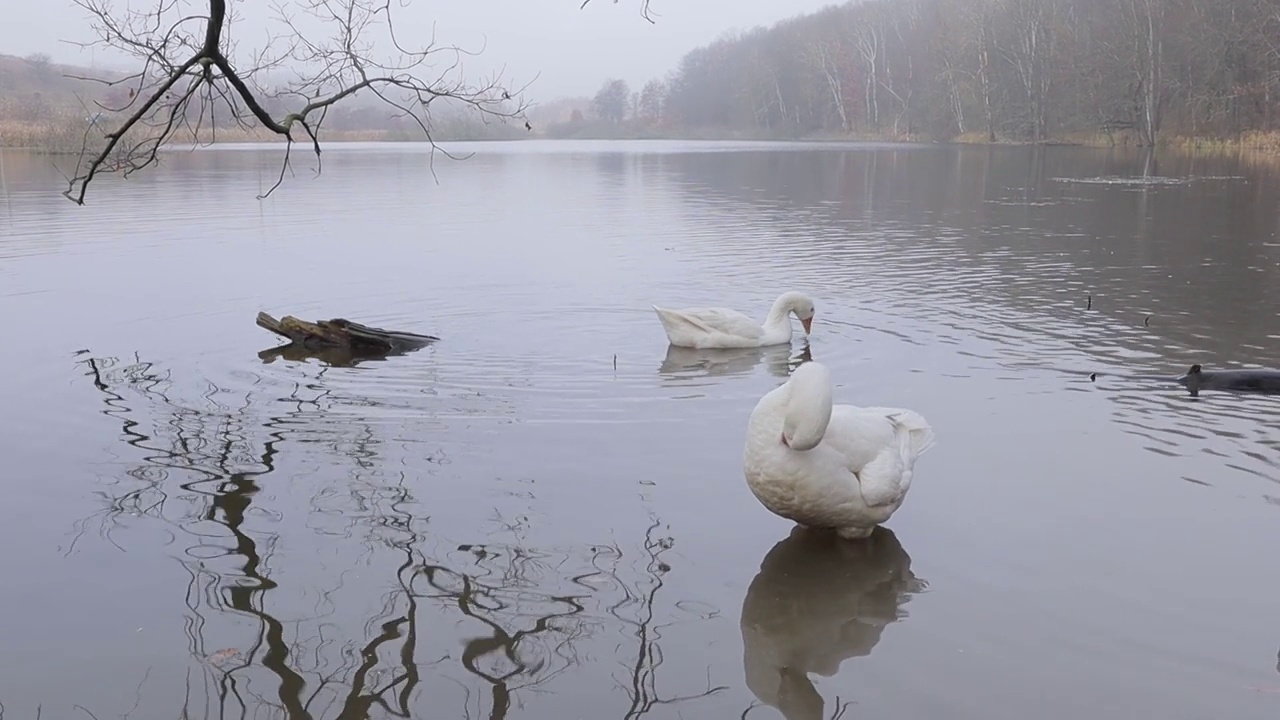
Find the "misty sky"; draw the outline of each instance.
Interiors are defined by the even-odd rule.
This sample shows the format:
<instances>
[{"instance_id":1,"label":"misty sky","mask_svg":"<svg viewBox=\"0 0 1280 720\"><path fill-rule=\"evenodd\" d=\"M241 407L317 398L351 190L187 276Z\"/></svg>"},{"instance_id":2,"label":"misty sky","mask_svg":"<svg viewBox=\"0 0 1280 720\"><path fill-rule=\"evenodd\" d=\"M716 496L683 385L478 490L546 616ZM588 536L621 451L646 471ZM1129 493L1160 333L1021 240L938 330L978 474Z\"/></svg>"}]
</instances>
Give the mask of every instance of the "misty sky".
<instances>
[{"instance_id":1,"label":"misty sky","mask_svg":"<svg viewBox=\"0 0 1280 720\"><path fill-rule=\"evenodd\" d=\"M682 54L733 29L749 29L836 3L831 0L652 0L658 24L650 24L639 16L639 0L596 0L580 11L580 0L414 0L399 12L398 33L407 45L409 37L428 39L434 22L438 41L473 48L485 47L483 55L466 60L468 72L489 73L506 67L506 77L521 84L542 72L529 93L532 99L544 101L567 95L592 95L606 77L621 77L638 89L645 80L660 76L675 66ZM68 0L0 0L0 53L23 56L35 52L46 52L58 62L120 66L119 60L99 51L92 54L61 41L90 39L89 23L83 11ZM253 36L253 28L238 27L235 35L243 40ZM117 5L150 6L149 0L120 0ZM250 0L240 7L267 6L266 0Z\"/></svg>"}]
</instances>

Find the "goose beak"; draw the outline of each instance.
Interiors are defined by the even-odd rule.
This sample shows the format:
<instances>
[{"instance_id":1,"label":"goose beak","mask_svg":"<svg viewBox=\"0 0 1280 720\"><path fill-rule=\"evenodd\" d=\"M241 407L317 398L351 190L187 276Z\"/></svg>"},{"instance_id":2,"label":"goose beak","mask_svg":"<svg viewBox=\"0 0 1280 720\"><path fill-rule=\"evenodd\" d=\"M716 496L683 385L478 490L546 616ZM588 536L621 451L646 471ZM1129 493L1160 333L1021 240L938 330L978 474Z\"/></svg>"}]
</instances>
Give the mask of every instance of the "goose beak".
<instances>
[{"instance_id":1,"label":"goose beak","mask_svg":"<svg viewBox=\"0 0 1280 720\"><path fill-rule=\"evenodd\" d=\"M812 317L809 318L803 319L802 318L801 322L804 329L806 335L811 334Z\"/></svg>"}]
</instances>

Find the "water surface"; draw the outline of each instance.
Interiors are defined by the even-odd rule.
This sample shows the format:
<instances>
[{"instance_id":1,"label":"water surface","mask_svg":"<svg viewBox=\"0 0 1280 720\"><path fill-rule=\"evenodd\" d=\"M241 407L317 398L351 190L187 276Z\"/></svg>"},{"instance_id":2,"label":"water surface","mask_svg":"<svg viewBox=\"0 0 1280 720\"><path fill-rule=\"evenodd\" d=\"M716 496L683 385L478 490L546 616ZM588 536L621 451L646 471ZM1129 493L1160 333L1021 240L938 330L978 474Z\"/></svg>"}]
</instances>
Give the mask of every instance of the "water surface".
<instances>
[{"instance_id":1,"label":"water surface","mask_svg":"<svg viewBox=\"0 0 1280 720\"><path fill-rule=\"evenodd\" d=\"M331 146L321 176L302 169L265 202L254 198L278 172L276 149L249 147L171 154L158 170L94 187L86 208L62 200L48 158L5 153L0 211L0 305L8 336L0 380L8 500L0 505L6 583L0 586L0 697L10 717L75 716L283 718L500 717L1054 717L1272 718L1280 709L1280 399L1207 392L1194 400L1174 384L1127 376L1176 376L1190 366L1280 365L1280 176L1273 165L1241 159L1143 158L1097 150L806 144L525 142L470 145L471 159L433 164L420 146ZM933 422L940 442L922 461L906 505L868 543L834 545L793 530L750 497L740 471L744 424L753 404L806 356L831 366L841 402L912 407ZM820 307L811 342L770 350L707 354L669 348L649 305L725 304L761 316L782 290L808 290ZM258 310L315 319L338 316L442 337L418 353L346 366L259 355L277 342L252 322Z\"/></svg>"}]
</instances>

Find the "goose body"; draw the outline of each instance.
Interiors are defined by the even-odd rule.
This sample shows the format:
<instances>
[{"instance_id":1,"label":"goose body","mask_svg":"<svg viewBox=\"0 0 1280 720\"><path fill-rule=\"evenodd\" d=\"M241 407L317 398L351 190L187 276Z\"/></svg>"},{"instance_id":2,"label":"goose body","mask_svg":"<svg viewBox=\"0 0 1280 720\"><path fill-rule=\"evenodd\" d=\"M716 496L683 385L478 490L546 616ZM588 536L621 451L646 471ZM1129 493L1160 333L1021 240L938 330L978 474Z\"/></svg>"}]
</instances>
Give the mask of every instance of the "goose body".
<instances>
[{"instance_id":1,"label":"goose body","mask_svg":"<svg viewBox=\"0 0 1280 720\"><path fill-rule=\"evenodd\" d=\"M815 310L813 301L806 295L796 292L786 292L776 300L763 324L738 311L721 307L670 309L653 306L671 345L699 349L745 348L777 345L791 342L793 331L790 318L793 314L801 321L805 334L809 334Z\"/></svg>"},{"instance_id":2,"label":"goose body","mask_svg":"<svg viewBox=\"0 0 1280 720\"><path fill-rule=\"evenodd\" d=\"M907 409L833 404L829 369L818 362L800 364L787 382L762 397L749 418L744 456L744 473L751 492L771 512L810 528L833 528L844 538L865 538L900 507L911 484L916 460L934 444L934 432L922 415Z\"/></svg>"}]
</instances>

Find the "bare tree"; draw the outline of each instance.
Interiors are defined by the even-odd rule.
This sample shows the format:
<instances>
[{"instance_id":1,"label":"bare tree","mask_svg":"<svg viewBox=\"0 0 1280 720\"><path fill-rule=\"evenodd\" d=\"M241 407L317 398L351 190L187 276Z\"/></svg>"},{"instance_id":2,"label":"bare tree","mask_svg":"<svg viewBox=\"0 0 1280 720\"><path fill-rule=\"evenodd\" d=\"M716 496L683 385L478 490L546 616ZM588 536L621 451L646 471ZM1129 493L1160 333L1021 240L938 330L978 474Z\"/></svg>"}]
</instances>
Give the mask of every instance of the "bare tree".
<instances>
[{"instance_id":1,"label":"bare tree","mask_svg":"<svg viewBox=\"0 0 1280 720\"><path fill-rule=\"evenodd\" d=\"M418 127L435 151L439 149L432 139L432 108L462 107L475 112L482 121L521 119L527 104L495 77L471 83L461 77L460 64L467 51L430 41L423 47L406 47L397 33L393 9L403 4L389 0L296 0L275 4L274 30L261 50L240 54L233 39L234 14L227 0L155 0L150 10L120 9L109 0L73 0L90 14L97 39L89 44L113 48L135 57L143 66L135 74L105 84L128 87L128 100L118 105L98 103L103 113L87 127L81 152L64 195L82 205L90 182L101 173L131 174L156 163L160 148L182 134L198 145L213 141L219 129L238 126L285 139L285 151L279 177L264 196L277 189L290 169L290 151L295 140L308 141L319 163L322 129L328 109L359 94L374 98ZM281 81L286 71L295 77Z\"/></svg>"},{"instance_id":2,"label":"bare tree","mask_svg":"<svg viewBox=\"0 0 1280 720\"><path fill-rule=\"evenodd\" d=\"M658 80L649 80L644 86L639 96L638 107L638 116L641 121L650 124L656 124L663 118L665 97L666 99L667 89L664 83Z\"/></svg>"},{"instance_id":3,"label":"bare tree","mask_svg":"<svg viewBox=\"0 0 1280 720\"><path fill-rule=\"evenodd\" d=\"M626 82L619 79L611 79L606 81L594 97L592 104L597 116L604 121L615 124L621 123L625 119L627 114L630 91Z\"/></svg>"},{"instance_id":4,"label":"bare tree","mask_svg":"<svg viewBox=\"0 0 1280 720\"><path fill-rule=\"evenodd\" d=\"M1163 33L1165 3L1161 0L1132 0L1131 8L1135 30L1136 65L1142 88L1142 121L1141 127L1146 146L1154 147L1159 133L1164 85L1162 77Z\"/></svg>"},{"instance_id":5,"label":"bare tree","mask_svg":"<svg viewBox=\"0 0 1280 720\"><path fill-rule=\"evenodd\" d=\"M641 0L640 5L640 12L642 17L651 23L656 23L655 18L657 14L652 11L650 0ZM592 0L583 0L579 8L584 8L592 2ZM613 0L614 4L618 4L618 0Z\"/></svg>"},{"instance_id":6,"label":"bare tree","mask_svg":"<svg viewBox=\"0 0 1280 720\"><path fill-rule=\"evenodd\" d=\"M840 129L845 132L849 132L852 128L846 109L846 104L843 88L843 77L837 56L838 48L827 42L816 42L810 49L808 59L821 73L826 82L832 97L832 105L836 111L840 122Z\"/></svg>"},{"instance_id":7,"label":"bare tree","mask_svg":"<svg viewBox=\"0 0 1280 720\"><path fill-rule=\"evenodd\" d=\"M875 19L870 19L858 28L856 39L865 67L864 95L867 116L872 128L879 129L880 125L877 86L880 72L879 67L883 42L883 34Z\"/></svg>"},{"instance_id":8,"label":"bare tree","mask_svg":"<svg viewBox=\"0 0 1280 720\"><path fill-rule=\"evenodd\" d=\"M47 80L51 73L52 63L52 59L50 55L46 53L33 53L28 55L23 59L34 69L38 77L43 80Z\"/></svg>"}]
</instances>

